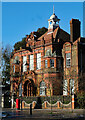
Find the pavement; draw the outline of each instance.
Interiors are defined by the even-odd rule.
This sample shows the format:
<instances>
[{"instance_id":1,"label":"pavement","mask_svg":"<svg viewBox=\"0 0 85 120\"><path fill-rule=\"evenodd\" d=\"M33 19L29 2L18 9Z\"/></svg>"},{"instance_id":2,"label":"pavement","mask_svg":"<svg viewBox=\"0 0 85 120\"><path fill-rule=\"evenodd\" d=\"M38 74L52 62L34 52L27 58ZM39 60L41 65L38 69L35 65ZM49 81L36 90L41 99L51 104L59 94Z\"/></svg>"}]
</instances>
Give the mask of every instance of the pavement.
<instances>
[{"instance_id":1,"label":"pavement","mask_svg":"<svg viewBox=\"0 0 85 120\"><path fill-rule=\"evenodd\" d=\"M49 109L33 109L32 111L32 115L30 114L30 110L28 109L21 110L11 109L5 108L1 110L8 112L9 114L10 115L5 118L2 118L2 120L13 120L11 119L16 120L85 120L85 113L84 115L85 111L84 109L73 109L75 110L69 109L52 109L52 111Z\"/></svg>"}]
</instances>

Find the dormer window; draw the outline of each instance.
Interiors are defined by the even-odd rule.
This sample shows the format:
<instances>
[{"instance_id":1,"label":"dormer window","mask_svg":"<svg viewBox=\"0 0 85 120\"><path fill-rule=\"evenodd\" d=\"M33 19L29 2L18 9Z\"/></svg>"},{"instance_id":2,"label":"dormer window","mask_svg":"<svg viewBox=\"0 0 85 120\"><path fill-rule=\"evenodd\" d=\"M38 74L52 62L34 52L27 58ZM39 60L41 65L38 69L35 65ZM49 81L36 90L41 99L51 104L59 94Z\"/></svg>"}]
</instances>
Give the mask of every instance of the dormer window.
<instances>
[{"instance_id":1,"label":"dormer window","mask_svg":"<svg viewBox=\"0 0 85 120\"><path fill-rule=\"evenodd\" d=\"M48 49L46 52L46 56L51 56L51 49Z\"/></svg>"}]
</instances>

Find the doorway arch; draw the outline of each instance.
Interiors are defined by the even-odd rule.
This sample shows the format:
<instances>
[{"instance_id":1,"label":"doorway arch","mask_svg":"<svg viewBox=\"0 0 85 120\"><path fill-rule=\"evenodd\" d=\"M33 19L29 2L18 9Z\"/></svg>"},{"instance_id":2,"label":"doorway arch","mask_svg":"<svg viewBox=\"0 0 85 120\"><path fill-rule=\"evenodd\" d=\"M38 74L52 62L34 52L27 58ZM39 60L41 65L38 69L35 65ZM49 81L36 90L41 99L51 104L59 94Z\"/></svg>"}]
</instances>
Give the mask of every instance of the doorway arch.
<instances>
[{"instance_id":1,"label":"doorway arch","mask_svg":"<svg viewBox=\"0 0 85 120\"><path fill-rule=\"evenodd\" d=\"M24 96L28 96L26 97L30 96L33 96L34 85L33 82L34 81L28 80L24 83Z\"/></svg>"}]
</instances>

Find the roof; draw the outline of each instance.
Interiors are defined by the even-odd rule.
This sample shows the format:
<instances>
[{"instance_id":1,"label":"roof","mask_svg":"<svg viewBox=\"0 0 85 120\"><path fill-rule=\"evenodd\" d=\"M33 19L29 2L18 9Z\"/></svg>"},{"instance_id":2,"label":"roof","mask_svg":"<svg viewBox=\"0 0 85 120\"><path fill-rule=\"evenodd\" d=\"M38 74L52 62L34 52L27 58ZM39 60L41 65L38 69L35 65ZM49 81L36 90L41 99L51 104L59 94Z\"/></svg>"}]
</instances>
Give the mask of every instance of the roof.
<instances>
[{"instance_id":1,"label":"roof","mask_svg":"<svg viewBox=\"0 0 85 120\"><path fill-rule=\"evenodd\" d=\"M44 40L47 40L51 38L53 34L53 38L55 39L58 38L63 40L66 41L70 41L70 35L66 32L63 30L58 26L54 31L50 30L49 30L44 34L40 37L37 39L40 40L44 38Z\"/></svg>"}]
</instances>

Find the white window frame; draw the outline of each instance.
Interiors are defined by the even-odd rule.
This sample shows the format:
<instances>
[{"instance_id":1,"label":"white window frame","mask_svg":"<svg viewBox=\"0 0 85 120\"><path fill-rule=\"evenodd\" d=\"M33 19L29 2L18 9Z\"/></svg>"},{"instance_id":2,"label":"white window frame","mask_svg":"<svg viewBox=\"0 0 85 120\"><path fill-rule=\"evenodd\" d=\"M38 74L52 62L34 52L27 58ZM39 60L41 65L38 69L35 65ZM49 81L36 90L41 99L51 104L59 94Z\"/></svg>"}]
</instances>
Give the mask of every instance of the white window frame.
<instances>
[{"instance_id":1,"label":"white window frame","mask_svg":"<svg viewBox=\"0 0 85 120\"><path fill-rule=\"evenodd\" d=\"M34 70L34 55L29 55L29 70Z\"/></svg>"},{"instance_id":2,"label":"white window frame","mask_svg":"<svg viewBox=\"0 0 85 120\"><path fill-rule=\"evenodd\" d=\"M27 60L27 56L23 56L23 72L26 72L27 70L26 62Z\"/></svg>"},{"instance_id":3,"label":"white window frame","mask_svg":"<svg viewBox=\"0 0 85 120\"><path fill-rule=\"evenodd\" d=\"M71 66L71 53L66 53L66 66L67 68Z\"/></svg>"},{"instance_id":4,"label":"white window frame","mask_svg":"<svg viewBox=\"0 0 85 120\"><path fill-rule=\"evenodd\" d=\"M37 69L41 69L41 53L37 53Z\"/></svg>"}]
</instances>

